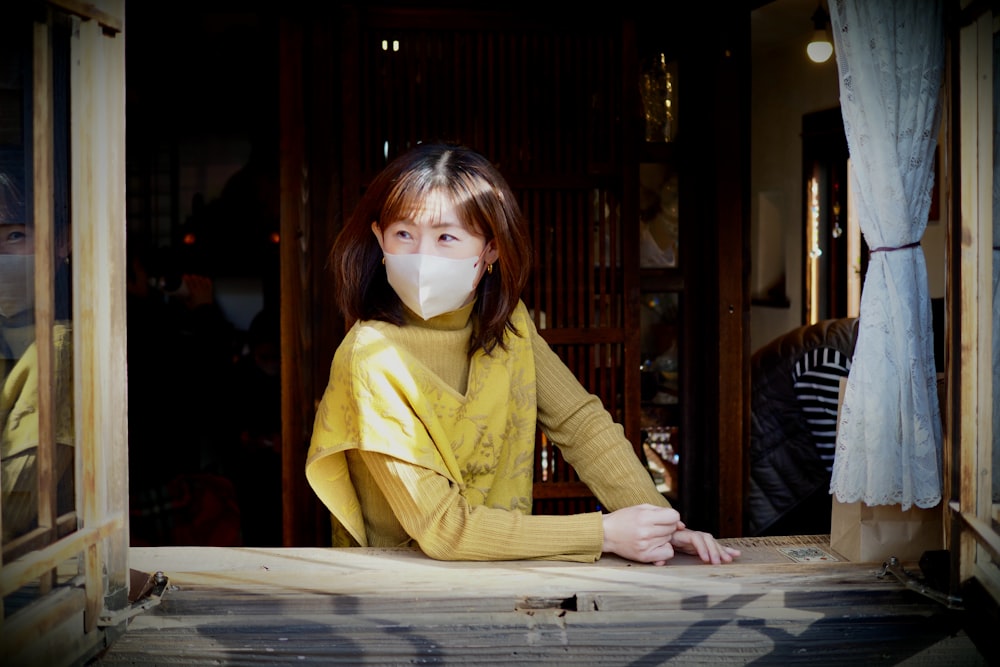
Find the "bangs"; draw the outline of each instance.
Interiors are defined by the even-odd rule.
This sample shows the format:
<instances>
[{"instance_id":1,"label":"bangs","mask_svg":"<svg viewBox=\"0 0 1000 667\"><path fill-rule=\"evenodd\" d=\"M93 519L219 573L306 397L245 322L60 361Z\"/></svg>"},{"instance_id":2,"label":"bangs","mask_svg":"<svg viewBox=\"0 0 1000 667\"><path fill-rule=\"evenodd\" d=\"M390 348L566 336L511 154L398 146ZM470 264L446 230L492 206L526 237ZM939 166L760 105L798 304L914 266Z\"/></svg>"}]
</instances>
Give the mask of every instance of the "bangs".
<instances>
[{"instance_id":1,"label":"bangs","mask_svg":"<svg viewBox=\"0 0 1000 667\"><path fill-rule=\"evenodd\" d=\"M421 178L415 173L410 173L399 178L393 185L387 195L381 211L379 223L382 227L396 221L413 219L416 213L424 208L424 202L433 194L442 189Z\"/></svg>"},{"instance_id":2,"label":"bangs","mask_svg":"<svg viewBox=\"0 0 1000 667\"><path fill-rule=\"evenodd\" d=\"M480 196L477 192L493 192L488 184L480 182L469 174L463 173L445 178L438 176L428 177L427 173L412 172L399 178L388 193L381 211L379 222L380 227L402 220L412 220L419 215L428 215L427 201L435 196L441 197L453 206L459 220L470 231L481 234L488 229L484 212L481 208ZM431 214L436 220L440 212Z\"/></svg>"},{"instance_id":3,"label":"bangs","mask_svg":"<svg viewBox=\"0 0 1000 667\"><path fill-rule=\"evenodd\" d=\"M0 171L0 224L27 225L25 200L22 193L23 191L15 180L4 173Z\"/></svg>"}]
</instances>

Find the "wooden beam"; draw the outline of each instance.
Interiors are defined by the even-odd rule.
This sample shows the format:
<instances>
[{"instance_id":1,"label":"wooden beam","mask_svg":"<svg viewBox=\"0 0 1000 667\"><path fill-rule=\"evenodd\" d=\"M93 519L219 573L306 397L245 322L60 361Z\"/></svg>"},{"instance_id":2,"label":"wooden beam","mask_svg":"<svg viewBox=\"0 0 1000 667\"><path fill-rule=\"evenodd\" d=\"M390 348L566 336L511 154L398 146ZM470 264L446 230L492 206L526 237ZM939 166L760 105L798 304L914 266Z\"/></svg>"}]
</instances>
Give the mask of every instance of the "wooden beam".
<instances>
[{"instance_id":1,"label":"wooden beam","mask_svg":"<svg viewBox=\"0 0 1000 667\"><path fill-rule=\"evenodd\" d=\"M123 21L120 16L109 12L92 4L78 0L47 0L48 4L74 15L86 21L95 20L105 33L114 34L120 33L123 29ZM123 15L124 7L117 13ZM109 4L105 2L103 6Z\"/></svg>"},{"instance_id":2,"label":"wooden beam","mask_svg":"<svg viewBox=\"0 0 1000 667\"><path fill-rule=\"evenodd\" d=\"M128 555L128 457L126 327L125 120L125 40L111 38L99 25L84 21L78 27L70 52L70 98L74 123L70 138L70 181L74 303L74 377L85 383L74 392L77 467L76 490L82 525L87 528L114 525L120 527L85 549L87 604L84 625L87 633L95 629L99 612L106 603L113 611L126 605L129 580ZM123 15L124 0L101 0L102 9Z\"/></svg>"},{"instance_id":3,"label":"wooden beam","mask_svg":"<svg viewBox=\"0 0 1000 667\"><path fill-rule=\"evenodd\" d=\"M35 259L35 339L38 362L38 440L36 453L37 517L39 527L49 529L56 525L57 497L55 425L56 405L53 331L54 317L54 199L53 165L54 159L53 116L52 48L49 23L35 22L33 44L33 141L34 224L36 248ZM48 592L55 581L54 569L42 575L39 582L42 593Z\"/></svg>"}]
</instances>

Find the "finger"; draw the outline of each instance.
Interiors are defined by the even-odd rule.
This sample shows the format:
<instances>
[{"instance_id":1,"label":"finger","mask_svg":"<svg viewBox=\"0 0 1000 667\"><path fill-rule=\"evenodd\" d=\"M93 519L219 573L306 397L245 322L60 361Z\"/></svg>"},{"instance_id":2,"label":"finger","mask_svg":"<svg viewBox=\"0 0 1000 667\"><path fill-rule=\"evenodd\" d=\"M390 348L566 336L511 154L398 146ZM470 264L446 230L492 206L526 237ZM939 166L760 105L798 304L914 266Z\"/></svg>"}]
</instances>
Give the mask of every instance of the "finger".
<instances>
[{"instance_id":1,"label":"finger","mask_svg":"<svg viewBox=\"0 0 1000 667\"><path fill-rule=\"evenodd\" d=\"M738 556L740 552L737 550L726 547L721 544L713 538L711 538L721 563L732 563L734 556Z\"/></svg>"},{"instance_id":2,"label":"finger","mask_svg":"<svg viewBox=\"0 0 1000 667\"><path fill-rule=\"evenodd\" d=\"M633 559L642 562L654 564L664 564L669 560L673 558L675 554L674 546L670 542L668 538L658 541L654 544L638 545Z\"/></svg>"},{"instance_id":3,"label":"finger","mask_svg":"<svg viewBox=\"0 0 1000 667\"><path fill-rule=\"evenodd\" d=\"M718 564L721 558L717 550L715 541L711 537L704 533L699 531L686 531L682 537L689 543L692 552L696 553L699 558L702 562L709 563Z\"/></svg>"},{"instance_id":4,"label":"finger","mask_svg":"<svg viewBox=\"0 0 1000 667\"><path fill-rule=\"evenodd\" d=\"M706 539L705 535L697 531L691 531L692 544L695 546L699 557L703 562L717 564L719 563L719 554L711 548L710 540Z\"/></svg>"},{"instance_id":5,"label":"finger","mask_svg":"<svg viewBox=\"0 0 1000 667\"><path fill-rule=\"evenodd\" d=\"M663 556L662 560L664 563L674 557L675 553L673 546L670 542L665 542L662 547L659 554Z\"/></svg>"},{"instance_id":6,"label":"finger","mask_svg":"<svg viewBox=\"0 0 1000 667\"><path fill-rule=\"evenodd\" d=\"M665 525L674 526L683 525L679 512L671 508L658 507L654 507L653 512L654 518L652 523L659 525Z\"/></svg>"}]
</instances>

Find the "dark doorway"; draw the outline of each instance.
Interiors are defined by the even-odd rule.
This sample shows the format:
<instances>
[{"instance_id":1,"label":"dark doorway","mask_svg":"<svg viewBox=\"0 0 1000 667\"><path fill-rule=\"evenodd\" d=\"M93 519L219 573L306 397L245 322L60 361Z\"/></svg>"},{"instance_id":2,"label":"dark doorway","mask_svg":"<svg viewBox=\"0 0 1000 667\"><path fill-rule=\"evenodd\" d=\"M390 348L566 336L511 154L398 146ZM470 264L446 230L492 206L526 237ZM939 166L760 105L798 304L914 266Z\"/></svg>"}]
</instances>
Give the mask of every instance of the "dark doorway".
<instances>
[{"instance_id":1,"label":"dark doorway","mask_svg":"<svg viewBox=\"0 0 1000 667\"><path fill-rule=\"evenodd\" d=\"M868 263L865 248L852 260L848 244L848 149L840 107L803 115L802 131L803 153L803 273L803 322L810 322L848 316L849 279L854 272L860 280Z\"/></svg>"},{"instance_id":2,"label":"dark doorway","mask_svg":"<svg viewBox=\"0 0 1000 667\"><path fill-rule=\"evenodd\" d=\"M244 546L281 546L280 393L278 319L279 276L278 117L278 25L269 15L236 4L183 2L166 11L152 3L129 3L126 67L127 212L129 267L128 333L131 530L133 544Z\"/></svg>"}]
</instances>

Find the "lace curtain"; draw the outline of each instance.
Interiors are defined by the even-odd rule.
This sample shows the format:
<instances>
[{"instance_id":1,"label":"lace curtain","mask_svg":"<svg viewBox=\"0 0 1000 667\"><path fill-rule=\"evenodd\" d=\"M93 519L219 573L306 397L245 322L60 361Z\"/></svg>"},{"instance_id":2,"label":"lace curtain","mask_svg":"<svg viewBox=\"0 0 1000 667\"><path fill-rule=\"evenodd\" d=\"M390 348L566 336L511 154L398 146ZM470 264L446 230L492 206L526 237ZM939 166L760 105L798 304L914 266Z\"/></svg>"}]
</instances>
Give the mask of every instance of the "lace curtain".
<instances>
[{"instance_id":1,"label":"lace curtain","mask_svg":"<svg viewBox=\"0 0 1000 667\"><path fill-rule=\"evenodd\" d=\"M852 166L851 185L861 230L871 252L861 298L858 339L843 402L830 490L841 503L861 500L869 505L934 506L940 502L942 431L934 365L932 320L925 258L919 243L927 224L933 181L933 161L939 125L944 48L942 3L929 0L835 0L830 10L840 81L840 100Z\"/></svg>"}]
</instances>

